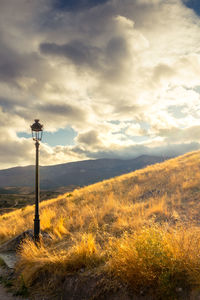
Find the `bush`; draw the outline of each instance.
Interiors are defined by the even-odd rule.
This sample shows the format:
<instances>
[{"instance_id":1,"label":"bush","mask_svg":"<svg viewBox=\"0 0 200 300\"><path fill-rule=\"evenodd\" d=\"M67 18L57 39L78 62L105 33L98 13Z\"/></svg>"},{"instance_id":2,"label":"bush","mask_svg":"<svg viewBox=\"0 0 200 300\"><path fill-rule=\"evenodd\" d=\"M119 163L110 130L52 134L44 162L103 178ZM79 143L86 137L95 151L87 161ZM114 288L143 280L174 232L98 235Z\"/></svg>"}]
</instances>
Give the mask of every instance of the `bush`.
<instances>
[{"instance_id":1,"label":"bush","mask_svg":"<svg viewBox=\"0 0 200 300\"><path fill-rule=\"evenodd\" d=\"M199 253L200 247L200 232L198 228L194 228L185 230L185 228L179 228L168 231L166 229L156 226L150 227L145 227L131 235L126 234L120 239L113 239L110 243L110 258L107 267L110 272L119 277L124 281L129 284L133 290L137 292L147 288L154 291L158 297L173 297L177 291L186 288L187 290L200 284L200 257Z\"/></svg>"}]
</instances>

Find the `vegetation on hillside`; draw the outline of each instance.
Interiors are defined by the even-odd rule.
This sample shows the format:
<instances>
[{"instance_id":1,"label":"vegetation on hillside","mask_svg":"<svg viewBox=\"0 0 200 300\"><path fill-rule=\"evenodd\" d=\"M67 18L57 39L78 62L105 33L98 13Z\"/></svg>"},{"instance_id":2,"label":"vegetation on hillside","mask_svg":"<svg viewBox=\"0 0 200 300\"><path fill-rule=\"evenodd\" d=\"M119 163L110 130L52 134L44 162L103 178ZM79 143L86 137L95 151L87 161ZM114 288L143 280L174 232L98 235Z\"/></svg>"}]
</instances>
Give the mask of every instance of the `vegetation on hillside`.
<instances>
[{"instance_id":1,"label":"vegetation on hillside","mask_svg":"<svg viewBox=\"0 0 200 300\"><path fill-rule=\"evenodd\" d=\"M18 264L18 272L23 275L24 282L28 287L40 285L43 277L46 287L55 288L58 282L63 282L65 277L69 274L91 270L109 274L110 278L117 278L137 294L142 292L156 295L156 299L176 299L180 291L200 287L200 229L199 225L200 191L200 152L193 152L183 156L124 175L92 185L41 203L41 229L48 232L53 239L47 244L42 244L38 248L30 239L24 243L20 252L21 258ZM13 212L0 216L0 238L2 242L32 227L34 210L31 205Z\"/></svg>"},{"instance_id":2,"label":"vegetation on hillside","mask_svg":"<svg viewBox=\"0 0 200 300\"><path fill-rule=\"evenodd\" d=\"M4 214L29 205L33 205L35 202L35 193L33 189L34 188L26 187L6 187L4 188L0 188L0 214ZM46 200L50 198L57 197L61 194L68 193L74 190L76 186L69 186L65 187L61 187L56 189L48 190L41 190L40 193L40 201Z\"/></svg>"}]
</instances>

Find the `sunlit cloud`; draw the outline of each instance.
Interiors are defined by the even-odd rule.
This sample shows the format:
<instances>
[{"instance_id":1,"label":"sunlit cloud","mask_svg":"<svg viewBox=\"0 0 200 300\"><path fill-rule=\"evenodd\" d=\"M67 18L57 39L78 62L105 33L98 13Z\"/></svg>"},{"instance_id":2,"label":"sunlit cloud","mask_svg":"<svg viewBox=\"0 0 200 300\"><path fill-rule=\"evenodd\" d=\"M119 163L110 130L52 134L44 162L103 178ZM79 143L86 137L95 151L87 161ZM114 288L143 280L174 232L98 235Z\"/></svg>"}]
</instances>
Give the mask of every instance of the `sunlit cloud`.
<instances>
[{"instance_id":1,"label":"sunlit cloud","mask_svg":"<svg viewBox=\"0 0 200 300\"><path fill-rule=\"evenodd\" d=\"M49 0L28 2L24 0L14 2L2 0L0 15L0 103L1 107L0 114L1 131L0 144L1 151L0 168L18 165L33 164L34 145L29 135L31 122L38 117L44 125L45 131L59 134L63 132L63 142L69 133L69 129L75 133L73 139L68 135L71 142L52 144L45 135L41 147L41 164L52 164L92 158L111 157L130 158L143 154L166 155L175 155L199 148L200 142L199 130L200 126L200 34L200 22L197 7L192 8L189 2L174 0L167 1L163 0L123 0L66 2Z\"/></svg>"}]
</instances>

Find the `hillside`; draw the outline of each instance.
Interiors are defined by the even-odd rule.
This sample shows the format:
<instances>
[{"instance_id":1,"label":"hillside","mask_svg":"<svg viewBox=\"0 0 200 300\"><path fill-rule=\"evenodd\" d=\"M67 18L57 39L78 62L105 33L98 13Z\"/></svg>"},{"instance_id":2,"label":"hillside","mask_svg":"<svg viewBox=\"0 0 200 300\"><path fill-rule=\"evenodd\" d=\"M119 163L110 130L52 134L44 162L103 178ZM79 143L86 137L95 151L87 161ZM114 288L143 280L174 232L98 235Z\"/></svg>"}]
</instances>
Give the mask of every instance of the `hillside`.
<instances>
[{"instance_id":1,"label":"hillside","mask_svg":"<svg viewBox=\"0 0 200 300\"><path fill-rule=\"evenodd\" d=\"M87 185L106 179L119 175L133 171L155 163L164 161L168 157L161 157L144 155L137 158L129 160L112 159L108 159L88 160L63 164L56 165L50 166L40 166L40 184L42 189L54 189L59 187L73 185L78 186L82 186ZM25 167L18 167L2 170L0 170L0 187L33 187L34 183L34 166L29 166Z\"/></svg>"},{"instance_id":2,"label":"hillside","mask_svg":"<svg viewBox=\"0 0 200 300\"><path fill-rule=\"evenodd\" d=\"M53 291L63 299L115 299L132 299L135 294L145 298L134 298L139 299L199 299L200 277L200 261L199 257L200 243L200 152L196 151L143 169L92 185L41 203L41 229L51 234L52 240L38 247L31 241L26 240L20 253L21 257L17 267L17 272L23 276L24 284L32 293L36 291L45 292ZM34 207L28 207L0 216L0 238L3 242L27 229L32 228ZM194 298L189 298L191 294Z\"/></svg>"},{"instance_id":3,"label":"hillside","mask_svg":"<svg viewBox=\"0 0 200 300\"><path fill-rule=\"evenodd\" d=\"M34 187L3 187L5 188L0 188L0 214L6 213L21 208L25 206L34 204L35 202L35 192L33 188ZM60 195L65 193L69 193L78 187L69 185L70 186L55 188L53 190L47 189L49 190L41 190L40 193L40 201L46 200L50 198L54 198Z\"/></svg>"}]
</instances>

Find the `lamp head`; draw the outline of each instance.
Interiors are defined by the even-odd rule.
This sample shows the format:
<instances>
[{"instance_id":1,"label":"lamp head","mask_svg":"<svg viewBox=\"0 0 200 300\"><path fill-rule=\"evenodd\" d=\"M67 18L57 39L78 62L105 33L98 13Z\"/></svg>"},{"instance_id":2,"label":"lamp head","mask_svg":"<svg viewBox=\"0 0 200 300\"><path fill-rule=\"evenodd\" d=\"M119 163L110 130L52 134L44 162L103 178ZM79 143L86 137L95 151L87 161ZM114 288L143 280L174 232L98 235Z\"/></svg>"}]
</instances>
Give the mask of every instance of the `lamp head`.
<instances>
[{"instance_id":1,"label":"lamp head","mask_svg":"<svg viewBox=\"0 0 200 300\"><path fill-rule=\"evenodd\" d=\"M33 140L37 141L41 141L42 137L43 129L43 125L39 123L39 119L35 119L35 123L30 126L31 127Z\"/></svg>"}]
</instances>

